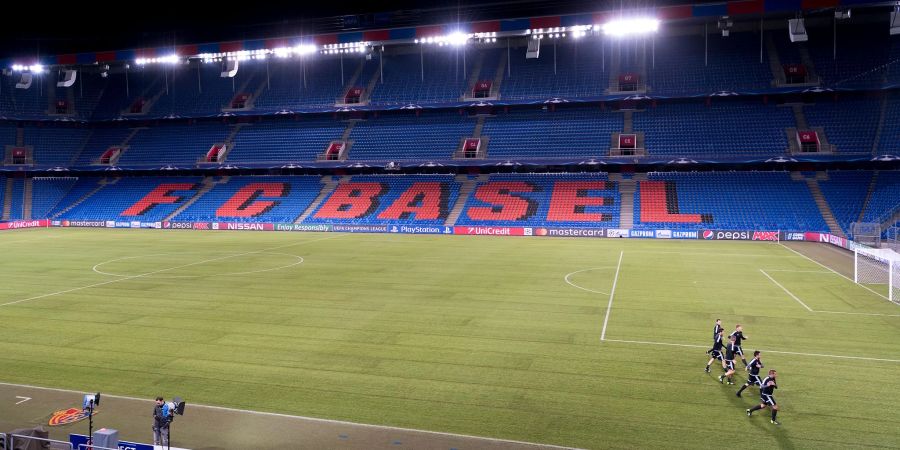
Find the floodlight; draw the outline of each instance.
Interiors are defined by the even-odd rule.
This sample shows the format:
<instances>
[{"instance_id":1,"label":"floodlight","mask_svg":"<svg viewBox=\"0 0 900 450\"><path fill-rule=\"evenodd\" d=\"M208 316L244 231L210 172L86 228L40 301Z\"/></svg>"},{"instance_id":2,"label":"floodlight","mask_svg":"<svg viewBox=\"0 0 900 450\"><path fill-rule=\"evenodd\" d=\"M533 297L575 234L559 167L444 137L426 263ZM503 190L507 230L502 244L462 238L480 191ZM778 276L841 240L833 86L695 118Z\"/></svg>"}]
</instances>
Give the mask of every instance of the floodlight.
<instances>
[{"instance_id":1,"label":"floodlight","mask_svg":"<svg viewBox=\"0 0 900 450\"><path fill-rule=\"evenodd\" d=\"M618 19L605 23L602 27L604 34L617 37L623 37L632 35L647 34L657 32L660 24L659 20L652 18L631 18L629 19Z\"/></svg>"},{"instance_id":2,"label":"floodlight","mask_svg":"<svg viewBox=\"0 0 900 450\"><path fill-rule=\"evenodd\" d=\"M455 31L444 38L450 45L457 46L461 46L466 44L470 36L459 31Z\"/></svg>"},{"instance_id":3,"label":"floodlight","mask_svg":"<svg viewBox=\"0 0 900 450\"><path fill-rule=\"evenodd\" d=\"M38 74L43 73L45 67L41 64L35 64L31 66L30 65L29 70L32 72Z\"/></svg>"},{"instance_id":4,"label":"floodlight","mask_svg":"<svg viewBox=\"0 0 900 450\"><path fill-rule=\"evenodd\" d=\"M312 44L299 44L293 48L293 52L299 55L306 55L314 53L318 50L316 45Z\"/></svg>"}]
</instances>

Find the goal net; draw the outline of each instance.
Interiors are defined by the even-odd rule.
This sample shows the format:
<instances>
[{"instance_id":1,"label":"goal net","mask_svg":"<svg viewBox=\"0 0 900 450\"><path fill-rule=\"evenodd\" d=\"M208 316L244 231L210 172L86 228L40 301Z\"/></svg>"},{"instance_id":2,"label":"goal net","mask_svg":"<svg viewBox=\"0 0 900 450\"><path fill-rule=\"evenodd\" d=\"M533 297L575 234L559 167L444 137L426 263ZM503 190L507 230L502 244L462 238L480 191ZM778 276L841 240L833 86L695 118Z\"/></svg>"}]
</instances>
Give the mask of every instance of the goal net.
<instances>
[{"instance_id":1,"label":"goal net","mask_svg":"<svg viewBox=\"0 0 900 450\"><path fill-rule=\"evenodd\" d=\"M890 249L856 248L854 252L854 282L863 285L868 285L882 292L887 288L887 296L891 302L900 304L900 254Z\"/></svg>"}]
</instances>

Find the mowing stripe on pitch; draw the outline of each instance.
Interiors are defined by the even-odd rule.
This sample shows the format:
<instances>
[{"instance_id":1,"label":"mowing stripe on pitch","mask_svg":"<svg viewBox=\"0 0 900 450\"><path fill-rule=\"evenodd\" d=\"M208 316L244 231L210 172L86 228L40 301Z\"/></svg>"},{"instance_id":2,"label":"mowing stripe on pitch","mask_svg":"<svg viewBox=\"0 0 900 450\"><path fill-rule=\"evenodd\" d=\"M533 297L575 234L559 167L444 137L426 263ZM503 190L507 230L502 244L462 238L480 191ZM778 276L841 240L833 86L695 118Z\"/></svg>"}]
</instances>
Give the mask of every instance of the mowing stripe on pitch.
<instances>
[{"instance_id":1,"label":"mowing stripe on pitch","mask_svg":"<svg viewBox=\"0 0 900 450\"><path fill-rule=\"evenodd\" d=\"M816 357L821 357L843 359L874 361L883 362L900 363L900 360L894 359L879 358L855 356L837 355L810 353L783 351L760 349L761 352ZM606 339L607 342L613 342L635 344L659 346L658 345L694 348L701 348L708 349L709 345L684 344L660 342L610 339Z\"/></svg>"},{"instance_id":2,"label":"mowing stripe on pitch","mask_svg":"<svg viewBox=\"0 0 900 450\"><path fill-rule=\"evenodd\" d=\"M141 274L130 276L93 284L41 295L0 304L0 307L12 305L25 302L87 289L149 276L160 273L215 261L264 252L284 248L341 237L345 235L337 235L324 238L306 241L279 246L232 255L214 258L187 264L158 270Z\"/></svg>"}]
</instances>

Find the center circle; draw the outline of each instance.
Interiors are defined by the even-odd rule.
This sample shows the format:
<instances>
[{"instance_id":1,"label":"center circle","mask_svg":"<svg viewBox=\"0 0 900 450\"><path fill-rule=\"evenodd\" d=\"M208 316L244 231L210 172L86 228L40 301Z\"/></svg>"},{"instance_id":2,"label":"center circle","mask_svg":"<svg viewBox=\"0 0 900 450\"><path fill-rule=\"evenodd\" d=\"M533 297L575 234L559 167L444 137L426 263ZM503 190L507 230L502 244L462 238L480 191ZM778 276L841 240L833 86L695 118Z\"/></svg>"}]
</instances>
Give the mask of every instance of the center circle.
<instances>
[{"instance_id":1,"label":"center circle","mask_svg":"<svg viewBox=\"0 0 900 450\"><path fill-rule=\"evenodd\" d=\"M101 262L93 266L92 270L98 274L124 278L186 279L217 276L229 276L253 274L287 269L300 264L304 262L304 258L300 256L277 252L251 252L245 253L223 254L219 256L212 255L209 259L193 261L180 261L176 258L166 258L173 256L182 256L182 253L161 253L122 257ZM240 258L252 255L261 255L268 256L275 255L286 261L280 265L252 270L218 271L201 275L176 275L170 273L178 270L225 262L231 262L238 261L239 267L247 263ZM107 267L126 262L144 259L160 263L167 259L173 260L158 268L143 268L138 264L135 273L123 273Z\"/></svg>"},{"instance_id":2,"label":"center circle","mask_svg":"<svg viewBox=\"0 0 900 450\"><path fill-rule=\"evenodd\" d=\"M594 271L615 269L615 266L611 266L609 267L598 267L588 268L571 272L564 276L564 281L571 286L581 290L593 293L605 295L609 295L609 293L593 289L587 288L576 283L570 279L575 275L582 273Z\"/></svg>"}]
</instances>

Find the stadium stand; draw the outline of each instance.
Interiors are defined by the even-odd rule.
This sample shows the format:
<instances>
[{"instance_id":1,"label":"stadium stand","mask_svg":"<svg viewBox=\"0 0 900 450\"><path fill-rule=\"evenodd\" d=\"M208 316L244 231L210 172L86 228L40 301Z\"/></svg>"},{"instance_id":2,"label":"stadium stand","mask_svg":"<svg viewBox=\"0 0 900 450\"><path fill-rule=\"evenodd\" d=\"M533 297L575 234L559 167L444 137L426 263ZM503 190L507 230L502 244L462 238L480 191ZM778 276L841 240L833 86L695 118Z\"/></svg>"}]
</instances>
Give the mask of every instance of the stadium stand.
<instances>
[{"instance_id":1,"label":"stadium stand","mask_svg":"<svg viewBox=\"0 0 900 450\"><path fill-rule=\"evenodd\" d=\"M384 54L383 78L376 86L371 95L372 102L382 105L396 105L438 103L446 103L458 100L467 85L467 74L463 71L462 55L453 48L433 49L427 53Z\"/></svg>"},{"instance_id":2,"label":"stadium stand","mask_svg":"<svg viewBox=\"0 0 900 450\"><path fill-rule=\"evenodd\" d=\"M388 113L356 123L349 137L353 143L351 148L350 160L395 160L418 159L449 159L458 148L462 139L471 135L475 124L474 120L456 111L442 112L425 111L418 115L411 111L404 111L397 113Z\"/></svg>"},{"instance_id":3,"label":"stadium stand","mask_svg":"<svg viewBox=\"0 0 900 450\"><path fill-rule=\"evenodd\" d=\"M333 106L340 95L342 89L341 60L331 58L311 62L301 61L274 61L269 64L270 70L268 81L261 79L263 88L259 96L254 102L254 110L265 111L297 110L306 107L318 107ZM347 57L344 61L344 69L345 79L349 81L359 62L358 58Z\"/></svg>"},{"instance_id":4,"label":"stadium stand","mask_svg":"<svg viewBox=\"0 0 900 450\"><path fill-rule=\"evenodd\" d=\"M555 111L530 109L522 110L512 110L508 113L499 113L485 122L482 135L488 137L488 156L493 158L522 157L566 157L603 156L608 155L612 133L623 128L623 119L620 113L604 111L597 107L578 107L576 108L560 108Z\"/></svg>"},{"instance_id":5,"label":"stadium stand","mask_svg":"<svg viewBox=\"0 0 900 450\"><path fill-rule=\"evenodd\" d=\"M647 154L686 156L717 156L722 157L744 155L771 156L785 154L789 146L784 129L795 126L793 115L789 108L777 107L751 101L727 102L709 104L683 103L660 104L634 115L634 130L644 132Z\"/></svg>"},{"instance_id":6,"label":"stadium stand","mask_svg":"<svg viewBox=\"0 0 900 450\"><path fill-rule=\"evenodd\" d=\"M885 112L884 123L878 149L878 154L900 155L900 127L895 125L900 123L900 96L893 94L888 98Z\"/></svg>"},{"instance_id":7,"label":"stadium stand","mask_svg":"<svg viewBox=\"0 0 900 450\"><path fill-rule=\"evenodd\" d=\"M877 99L842 99L838 101L830 101L826 99L821 99L812 105L805 105L803 109L810 127L823 126L831 144L835 145L841 154L854 153L871 154L874 142L875 133L880 117L881 102Z\"/></svg>"},{"instance_id":8,"label":"stadium stand","mask_svg":"<svg viewBox=\"0 0 900 450\"><path fill-rule=\"evenodd\" d=\"M20 220L24 218L24 188L25 178L12 178L11 205L9 219L12 220Z\"/></svg>"},{"instance_id":9,"label":"stadium stand","mask_svg":"<svg viewBox=\"0 0 900 450\"><path fill-rule=\"evenodd\" d=\"M553 98L571 99L585 97L595 97L603 95L608 86L608 67L604 67L599 42L588 42L576 44L545 42L542 46L540 59L525 59L526 47L516 47L511 50L509 74L503 81L500 91L500 98L508 100L537 99L543 100ZM556 48L556 57L552 55Z\"/></svg>"},{"instance_id":10,"label":"stadium stand","mask_svg":"<svg viewBox=\"0 0 900 450\"><path fill-rule=\"evenodd\" d=\"M131 140L128 148L119 159L119 164L193 164L208 151L212 144L225 141L229 131L229 126L219 123L199 123L191 125L157 125L140 131Z\"/></svg>"},{"instance_id":11,"label":"stadium stand","mask_svg":"<svg viewBox=\"0 0 900 450\"><path fill-rule=\"evenodd\" d=\"M675 36L656 42L655 61L647 72L650 93L654 95L673 96L708 94L721 91L753 91L768 87L772 78L772 74L767 63L759 63L759 33L734 33L726 38L716 35L709 35L709 49L708 58L704 58L704 38L699 35Z\"/></svg>"},{"instance_id":12,"label":"stadium stand","mask_svg":"<svg viewBox=\"0 0 900 450\"><path fill-rule=\"evenodd\" d=\"M874 222L887 219L886 215L895 210L900 204L900 172L894 171L879 171L875 188L870 197L863 218L862 222Z\"/></svg>"},{"instance_id":13,"label":"stadium stand","mask_svg":"<svg viewBox=\"0 0 900 450\"><path fill-rule=\"evenodd\" d=\"M270 177L246 177L216 180L213 188L172 220L177 221L275 222L280 223L292 223L302 212L306 210L321 190L320 176L272 176Z\"/></svg>"},{"instance_id":14,"label":"stadium stand","mask_svg":"<svg viewBox=\"0 0 900 450\"><path fill-rule=\"evenodd\" d=\"M462 214L457 221L456 225L497 226L543 226L616 228L619 224L620 197L616 183L608 181L606 173L588 174L492 174L489 180L478 184L468 199Z\"/></svg>"},{"instance_id":15,"label":"stadium stand","mask_svg":"<svg viewBox=\"0 0 900 450\"><path fill-rule=\"evenodd\" d=\"M324 152L329 142L340 139L347 125L330 117L313 116L303 117L298 120L280 119L255 123L244 126L235 137L232 150L228 154L228 162L309 162L315 160L317 154Z\"/></svg>"},{"instance_id":16,"label":"stadium stand","mask_svg":"<svg viewBox=\"0 0 900 450\"><path fill-rule=\"evenodd\" d=\"M451 175L418 175L402 176L365 175L352 177L349 181L340 183L331 194L303 223L340 223L400 225L404 224L425 225L443 225L459 194L459 185Z\"/></svg>"},{"instance_id":17,"label":"stadium stand","mask_svg":"<svg viewBox=\"0 0 900 450\"><path fill-rule=\"evenodd\" d=\"M834 171L828 173L828 180L822 180L818 182L837 222L845 233L849 233L851 223L858 221L862 207L865 201L873 174L869 171Z\"/></svg>"},{"instance_id":18,"label":"stadium stand","mask_svg":"<svg viewBox=\"0 0 900 450\"><path fill-rule=\"evenodd\" d=\"M64 197L76 183L76 178L47 178L43 177L33 179L33 193L31 217L34 219L43 219L49 217L49 212L59 205Z\"/></svg>"},{"instance_id":19,"label":"stadium stand","mask_svg":"<svg viewBox=\"0 0 900 450\"><path fill-rule=\"evenodd\" d=\"M33 160L37 164L68 166L72 159L83 145L91 133L89 129L84 127L66 127L43 126L39 127L24 127L24 142L26 146L33 146Z\"/></svg>"},{"instance_id":20,"label":"stadium stand","mask_svg":"<svg viewBox=\"0 0 900 450\"><path fill-rule=\"evenodd\" d=\"M787 172L674 172L648 174L648 180L639 182L634 205L634 229L656 229L661 228L698 230L705 229L748 230L780 230L829 231L827 226L818 209L806 184L802 182L792 180Z\"/></svg>"},{"instance_id":21,"label":"stadium stand","mask_svg":"<svg viewBox=\"0 0 900 450\"><path fill-rule=\"evenodd\" d=\"M176 210L181 203L191 198L198 190L202 179L198 177L135 177L133 178L122 178L115 184L106 186L73 208L57 217L61 219L96 220L133 220L145 222L159 221ZM79 192L91 192L90 183L80 186L80 181L76 186Z\"/></svg>"}]
</instances>

